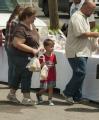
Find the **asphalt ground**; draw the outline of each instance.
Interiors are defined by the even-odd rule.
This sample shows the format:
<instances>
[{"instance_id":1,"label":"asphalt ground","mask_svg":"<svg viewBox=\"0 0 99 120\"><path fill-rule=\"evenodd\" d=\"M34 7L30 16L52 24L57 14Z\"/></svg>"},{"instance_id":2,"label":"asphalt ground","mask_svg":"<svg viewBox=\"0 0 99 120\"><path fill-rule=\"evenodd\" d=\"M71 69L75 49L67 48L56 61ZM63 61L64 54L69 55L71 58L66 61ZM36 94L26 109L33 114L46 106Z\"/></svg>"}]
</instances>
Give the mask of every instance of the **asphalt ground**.
<instances>
[{"instance_id":1,"label":"asphalt ground","mask_svg":"<svg viewBox=\"0 0 99 120\"><path fill-rule=\"evenodd\" d=\"M47 94L43 95L43 98L45 102L43 104L34 106L24 106L20 104L14 104L8 101L6 97L9 92L9 89L7 85L4 85L0 84L0 120L99 120L99 102L98 104L93 102L89 102L81 104L68 105L65 101L63 97L57 92L55 90L55 93L53 97L53 100L55 104L55 106L49 106L47 101L48 97ZM36 90L31 90L31 96L33 100L36 100L35 91L38 91ZM22 95L19 89L17 92L17 97L21 102L22 98Z\"/></svg>"},{"instance_id":2,"label":"asphalt ground","mask_svg":"<svg viewBox=\"0 0 99 120\"><path fill-rule=\"evenodd\" d=\"M99 103L91 102L89 102L81 104L68 105L65 101L63 97L59 94L59 90L57 93L55 90L55 93L53 97L53 100L55 104L55 106L49 106L47 101L48 97L46 93L45 95L44 93L43 98L45 100L44 104L33 106L24 106L20 104L14 104L8 101L6 97L8 95L9 91L9 89L7 85L0 84L0 120L99 120ZM35 92L38 90L31 90L31 96L33 100L36 100ZM17 92L17 98L21 101L23 96L22 95L19 89ZM42 17L43 13L42 14L42 15L38 13L37 15ZM38 7L36 2L36 7ZM47 21L48 23L50 22L48 21ZM47 20L49 19L48 17Z\"/></svg>"}]
</instances>

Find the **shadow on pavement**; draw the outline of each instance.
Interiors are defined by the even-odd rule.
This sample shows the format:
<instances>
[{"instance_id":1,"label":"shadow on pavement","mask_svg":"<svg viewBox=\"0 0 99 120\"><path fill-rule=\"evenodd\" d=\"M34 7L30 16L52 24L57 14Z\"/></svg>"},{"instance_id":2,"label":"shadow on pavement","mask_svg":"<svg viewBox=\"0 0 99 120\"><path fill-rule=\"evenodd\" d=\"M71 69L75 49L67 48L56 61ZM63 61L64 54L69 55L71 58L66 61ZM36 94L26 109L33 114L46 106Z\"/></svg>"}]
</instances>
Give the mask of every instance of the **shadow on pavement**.
<instances>
[{"instance_id":1,"label":"shadow on pavement","mask_svg":"<svg viewBox=\"0 0 99 120\"><path fill-rule=\"evenodd\" d=\"M71 105L67 103L62 101L53 100L53 102L55 105L56 106L69 106ZM49 106L49 105L48 101L44 101L43 103L37 105L37 106L40 105Z\"/></svg>"},{"instance_id":2,"label":"shadow on pavement","mask_svg":"<svg viewBox=\"0 0 99 120\"><path fill-rule=\"evenodd\" d=\"M0 101L0 114L2 112L3 113L7 113L18 114L22 114L22 110L25 109L36 109L36 106L25 106L21 104L11 103L13 102L7 101Z\"/></svg>"},{"instance_id":3,"label":"shadow on pavement","mask_svg":"<svg viewBox=\"0 0 99 120\"><path fill-rule=\"evenodd\" d=\"M65 109L65 111L71 111L71 112L89 112L89 113L92 112L93 113L93 112L99 112L99 103L95 103L95 102L84 103L83 105L86 105L85 107L76 107L76 108L74 108L72 107L72 108L67 108L67 109ZM88 106L88 107L87 107Z\"/></svg>"},{"instance_id":4,"label":"shadow on pavement","mask_svg":"<svg viewBox=\"0 0 99 120\"><path fill-rule=\"evenodd\" d=\"M93 109L89 108L91 109L87 108L68 108L64 110L67 111L71 112L69 111L74 112L93 112L91 113L95 112L99 112L99 109L94 108L96 109Z\"/></svg>"}]
</instances>

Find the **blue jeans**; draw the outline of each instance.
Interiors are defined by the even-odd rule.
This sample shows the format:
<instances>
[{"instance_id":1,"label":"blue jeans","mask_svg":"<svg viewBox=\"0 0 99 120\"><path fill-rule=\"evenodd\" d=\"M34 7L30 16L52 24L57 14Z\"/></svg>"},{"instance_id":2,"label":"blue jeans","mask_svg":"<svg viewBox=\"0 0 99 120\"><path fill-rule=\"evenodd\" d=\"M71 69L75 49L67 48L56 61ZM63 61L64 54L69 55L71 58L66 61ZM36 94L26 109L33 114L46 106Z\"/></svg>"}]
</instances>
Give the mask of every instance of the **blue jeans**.
<instances>
[{"instance_id":1,"label":"blue jeans","mask_svg":"<svg viewBox=\"0 0 99 120\"><path fill-rule=\"evenodd\" d=\"M68 60L73 71L73 75L71 79L67 85L66 86L66 87L63 92L66 96L73 97L74 100L77 100L81 98L82 96L82 85L85 78L86 73L86 69L87 57L76 57L74 58L68 58Z\"/></svg>"}]
</instances>

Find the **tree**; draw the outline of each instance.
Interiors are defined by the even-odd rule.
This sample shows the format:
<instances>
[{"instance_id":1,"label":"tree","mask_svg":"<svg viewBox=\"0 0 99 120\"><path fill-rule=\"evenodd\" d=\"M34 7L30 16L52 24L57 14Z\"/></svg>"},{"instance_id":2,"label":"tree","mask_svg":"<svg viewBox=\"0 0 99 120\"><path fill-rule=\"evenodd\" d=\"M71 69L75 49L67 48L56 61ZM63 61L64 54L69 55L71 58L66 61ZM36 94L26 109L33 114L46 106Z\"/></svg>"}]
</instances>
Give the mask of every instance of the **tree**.
<instances>
[{"instance_id":1,"label":"tree","mask_svg":"<svg viewBox=\"0 0 99 120\"><path fill-rule=\"evenodd\" d=\"M49 11L50 23L50 29L55 30L57 30L59 27L59 20L58 11L58 7L57 0L48 0Z\"/></svg>"}]
</instances>

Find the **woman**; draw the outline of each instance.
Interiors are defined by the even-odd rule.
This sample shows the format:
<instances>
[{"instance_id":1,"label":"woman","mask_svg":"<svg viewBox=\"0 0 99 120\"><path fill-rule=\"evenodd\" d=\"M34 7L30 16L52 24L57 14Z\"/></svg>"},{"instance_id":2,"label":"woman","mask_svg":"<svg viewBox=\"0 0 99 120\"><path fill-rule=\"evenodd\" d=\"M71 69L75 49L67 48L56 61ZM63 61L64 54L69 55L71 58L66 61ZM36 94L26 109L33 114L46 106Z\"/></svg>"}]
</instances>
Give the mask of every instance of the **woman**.
<instances>
[{"instance_id":1,"label":"woman","mask_svg":"<svg viewBox=\"0 0 99 120\"><path fill-rule=\"evenodd\" d=\"M13 35L13 32L15 28L18 23L18 17L19 13L23 10L23 7L19 5L17 5L11 15L8 21L6 26L5 37L5 49L7 54L8 60L8 84L10 84L12 80L12 75L13 69L12 58L11 60L12 57L9 52L9 49L8 48L10 44L8 43L11 43Z\"/></svg>"},{"instance_id":2,"label":"woman","mask_svg":"<svg viewBox=\"0 0 99 120\"><path fill-rule=\"evenodd\" d=\"M27 70L26 66L28 63L30 58L31 58L35 55L37 55L40 50L39 45L39 36L37 31L33 24L35 19L36 11L35 9L31 7L26 7L19 16L19 23L16 28L13 35L13 41L10 43L12 44L10 48L10 52L12 55L12 57L14 68L12 76L13 76L13 79L10 85L10 92L7 97L10 101L15 102L19 102L19 101L16 97L16 92L21 82L21 92L23 93L23 97L22 104L27 105L33 105L34 103L30 96L30 92L31 82L32 72L28 71L28 68Z\"/></svg>"}]
</instances>

